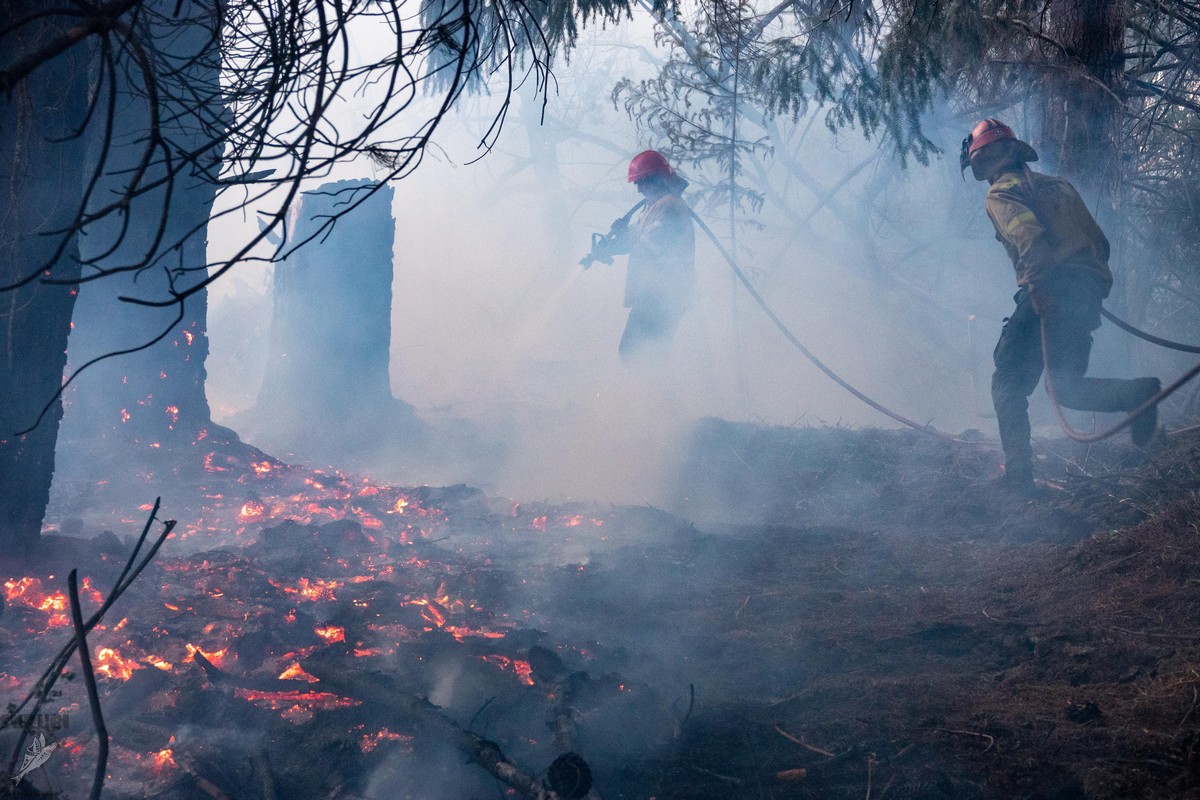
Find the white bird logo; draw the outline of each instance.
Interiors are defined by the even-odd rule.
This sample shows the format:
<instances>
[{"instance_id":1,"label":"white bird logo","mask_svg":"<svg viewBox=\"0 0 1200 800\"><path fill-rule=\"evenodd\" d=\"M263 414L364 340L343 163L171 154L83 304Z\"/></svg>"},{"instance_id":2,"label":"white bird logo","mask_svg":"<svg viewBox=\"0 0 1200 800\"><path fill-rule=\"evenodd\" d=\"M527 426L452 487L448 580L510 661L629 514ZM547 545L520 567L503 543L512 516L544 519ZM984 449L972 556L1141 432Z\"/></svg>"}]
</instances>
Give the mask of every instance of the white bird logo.
<instances>
[{"instance_id":1,"label":"white bird logo","mask_svg":"<svg viewBox=\"0 0 1200 800\"><path fill-rule=\"evenodd\" d=\"M53 750L58 746L57 741L46 745L45 734L39 731L36 738L26 750L21 768L14 778L14 786L20 782L26 774L43 765L50 757Z\"/></svg>"}]
</instances>

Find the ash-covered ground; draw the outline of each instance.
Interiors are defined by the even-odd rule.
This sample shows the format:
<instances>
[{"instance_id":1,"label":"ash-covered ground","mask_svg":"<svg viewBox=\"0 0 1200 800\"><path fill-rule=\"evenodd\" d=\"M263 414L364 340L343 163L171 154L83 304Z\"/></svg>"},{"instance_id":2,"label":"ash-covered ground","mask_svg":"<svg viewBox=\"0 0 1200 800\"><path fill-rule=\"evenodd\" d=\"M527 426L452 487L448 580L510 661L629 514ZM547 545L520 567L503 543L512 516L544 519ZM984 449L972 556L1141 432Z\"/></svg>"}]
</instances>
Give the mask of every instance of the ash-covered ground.
<instances>
[{"instance_id":1,"label":"ash-covered ground","mask_svg":"<svg viewBox=\"0 0 1200 800\"><path fill-rule=\"evenodd\" d=\"M1148 798L1200 796L1200 603L1197 599L1200 437L1184 434L1146 454L1119 443L1087 449L1055 440L1038 445L1046 497L1026 501L996 487L999 456L986 445L950 444L910 431L770 428L709 420L698 427L671 508L543 504L488 496L469 487L405 488L287 466L232 440L212 440L186 454L155 453L166 515L179 518L180 542L169 542L92 637L113 747L106 796L456 798L518 797L475 762L455 731L472 730L537 779L564 748L583 756L602 798ZM54 591L73 565L103 593L145 511L113 509L101 477L59 494L54 520L70 529L39 564L0 562L10 595L0 622L6 695L17 701L68 635ZM70 719L60 750L21 790L85 795L97 749L80 680L71 680L47 708Z\"/></svg>"}]
</instances>

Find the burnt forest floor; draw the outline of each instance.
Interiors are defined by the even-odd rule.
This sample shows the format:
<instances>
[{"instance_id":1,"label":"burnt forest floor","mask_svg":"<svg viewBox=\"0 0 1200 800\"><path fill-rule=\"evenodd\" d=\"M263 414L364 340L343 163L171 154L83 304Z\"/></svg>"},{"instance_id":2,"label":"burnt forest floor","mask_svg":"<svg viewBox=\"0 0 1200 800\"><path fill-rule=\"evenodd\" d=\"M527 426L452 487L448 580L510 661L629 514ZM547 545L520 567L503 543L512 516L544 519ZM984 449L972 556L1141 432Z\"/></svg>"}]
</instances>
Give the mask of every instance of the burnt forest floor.
<instances>
[{"instance_id":1,"label":"burnt forest floor","mask_svg":"<svg viewBox=\"0 0 1200 800\"><path fill-rule=\"evenodd\" d=\"M299 521L280 498L303 500L280 476L292 469L230 442L194 468L154 467L195 493L188 503L224 505L166 549L114 613L129 620L117 639L127 658L161 657L171 669L142 668L101 682L117 752L108 797L360 797L483 800L506 792L459 751L372 689L382 680L394 695L430 698L447 718L496 742L513 761L537 773L569 742L589 763L602 798L868 798L1200 798L1200 435L1167 438L1148 454L1118 442L1090 448L1054 440L1038 446L1045 496L1028 501L996 486L997 454L990 447L948 444L910 431L769 428L708 420L698 426L672 513L653 508L514 503L464 487L399 491L329 474L290 475L321 496ZM121 522L88 512L105 505L105 486L81 480L60 494L54 511L77 538L60 539L38 569L65 568L86 557L101 586L122 537L90 535ZM14 698L28 685L15 657L36 661L29 640L66 635L11 602L0 620L0 679ZM72 686L73 780L65 762L46 790L77 797L94 760L86 704ZM294 662L319 699L267 697ZM205 534L234 524L244 533L207 548ZM186 659L186 643L214 656L211 670ZM31 569L10 558L0 562L6 580Z\"/></svg>"}]
</instances>

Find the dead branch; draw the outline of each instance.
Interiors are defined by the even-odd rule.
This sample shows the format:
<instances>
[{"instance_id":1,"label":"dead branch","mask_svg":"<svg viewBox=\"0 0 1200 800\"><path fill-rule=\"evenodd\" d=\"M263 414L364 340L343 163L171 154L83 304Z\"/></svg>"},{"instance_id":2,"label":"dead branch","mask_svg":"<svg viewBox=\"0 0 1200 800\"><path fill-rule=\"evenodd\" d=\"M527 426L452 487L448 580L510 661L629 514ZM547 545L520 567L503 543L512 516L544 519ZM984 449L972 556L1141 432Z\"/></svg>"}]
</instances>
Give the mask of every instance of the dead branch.
<instances>
[{"instance_id":1,"label":"dead branch","mask_svg":"<svg viewBox=\"0 0 1200 800\"><path fill-rule=\"evenodd\" d=\"M98 740L98 751L97 762L90 796L91 800L99 800L105 778L109 747L109 736L102 712L90 653L88 649L78 590L78 578L76 569L72 569L68 578L68 591L77 647L91 713Z\"/></svg>"},{"instance_id":2,"label":"dead branch","mask_svg":"<svg viewBox=\"0 0 1200 800\"><path fill-rule=\"evenodd\" d=\"M191 777L199 789L214 800L232 800L232 798L200 773L192 762L191 759L185 756L181 756L177 761L182 769Z\"/></svg>"},{"instance_id":3,"label":"dead branch","mask_svg":"<svg viewBox=\"0 0 1200 800\"><path fill-rule=\"evenodd\" d=\"M828 757L835 757L835 754L826 750L816 747L805 742L802 738L796 737L787 732L777 725L773 727L779 734L790 741L815 753Z\"/></svg>"},{"instance_id":4,"label":"dead branch","mask_svg":"<svg viewBox=\"0 0 1200 800\"><path fill-rule=\"evenodd\" d=\"M142 559L138 559L161 504L161 499L157 497L138 540L107 598L83 626L84 634L91 631L103 618L106 612L140 575L156 554L177 524L175 520L161 521L164 529ZM62 674L78 643L79 634L75 633L70 640L59 652L19 704L10 704L6 712L0 720L0 728L8 727L26 706L33 703L29 719L34 719L46 701L50 698L53 687ZM25 725L15 747L8 768L10 775L14 770L17 760L23 752L30 728Z\"/></svg>"}]
</instances>

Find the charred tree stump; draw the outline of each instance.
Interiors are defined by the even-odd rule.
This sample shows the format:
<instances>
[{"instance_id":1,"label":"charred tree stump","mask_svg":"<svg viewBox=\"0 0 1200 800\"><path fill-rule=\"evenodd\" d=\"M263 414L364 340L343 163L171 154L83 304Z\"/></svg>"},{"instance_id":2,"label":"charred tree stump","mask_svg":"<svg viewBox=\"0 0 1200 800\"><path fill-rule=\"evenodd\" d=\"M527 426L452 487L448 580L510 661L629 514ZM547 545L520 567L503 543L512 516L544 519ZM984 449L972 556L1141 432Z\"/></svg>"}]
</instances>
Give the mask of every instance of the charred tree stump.
<instances>
[{"instance_id":1,"label":"charred tree stump","mask_svg":"<svg viewBox=\"0 0 1200 800\"><path fill-rule=\"evenodd\" d=\"M423 428L410 406L392 397L389 378L394 225L391 208L394 190L366 181L342 181L304 194L285 247L295 249L276 265L273 308L265 376L256 407L236 418L235 427L261 446L294 452L311 459L333 461L374 455L391 449L410 450L422 440Z\"/></svg>"}]
</instances>

